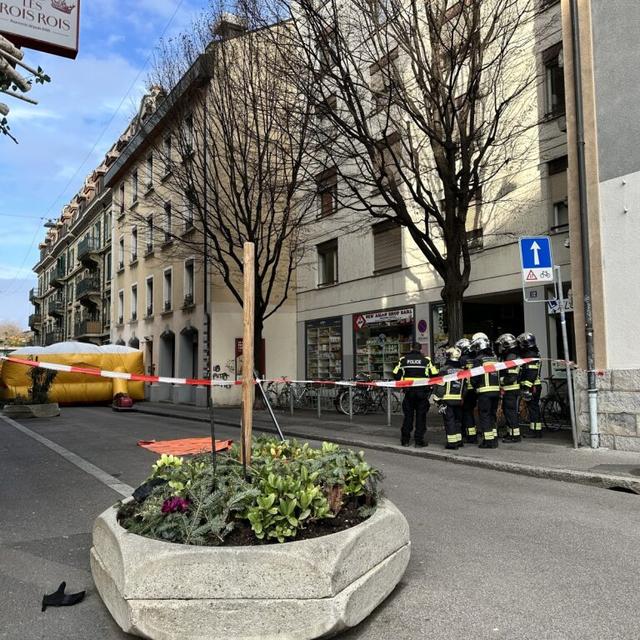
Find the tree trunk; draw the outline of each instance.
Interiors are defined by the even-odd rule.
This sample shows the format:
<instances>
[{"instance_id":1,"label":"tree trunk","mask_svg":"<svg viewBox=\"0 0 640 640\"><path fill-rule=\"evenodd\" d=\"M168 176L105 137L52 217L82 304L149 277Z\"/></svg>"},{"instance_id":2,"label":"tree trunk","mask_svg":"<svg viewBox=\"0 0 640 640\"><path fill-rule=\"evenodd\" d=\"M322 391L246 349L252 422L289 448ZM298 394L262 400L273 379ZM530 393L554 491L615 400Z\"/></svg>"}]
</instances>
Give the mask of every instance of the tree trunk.
<instances>
[{"instance_id":1,"label":"tree trunk","mask_svg":"<svg viewBox=\"0 0 640 640\"><path fill-rule=\"evenodd\" d=\"M448 334L449 344L453 344L464 336L463 313L463 297L465 289L462 283L454 281L449 281L442 290L442 298L446 304L447 312Z\"/></svg>"}]
</instances>

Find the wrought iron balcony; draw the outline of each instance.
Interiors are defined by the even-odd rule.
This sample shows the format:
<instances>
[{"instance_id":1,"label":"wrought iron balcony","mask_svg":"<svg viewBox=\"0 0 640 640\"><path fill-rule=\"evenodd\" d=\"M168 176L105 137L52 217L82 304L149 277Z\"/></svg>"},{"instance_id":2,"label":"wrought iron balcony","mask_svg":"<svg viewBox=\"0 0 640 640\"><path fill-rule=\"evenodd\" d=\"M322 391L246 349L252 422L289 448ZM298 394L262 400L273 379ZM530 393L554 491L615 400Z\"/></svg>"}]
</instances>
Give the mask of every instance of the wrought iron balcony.
<instances>
[{"instance_id":1,"label":"wrought iron balcony","mask_svg":"<svg viewBox=\"0 0 640 640\"><path fill-rule=\"evenodd\" d=\"M29 327L34 328L39 327L42 321L42 316L39 314L31 314L29 317L28 321Z\"/></svg>"},{"instance_id":2,"label":"wrought iron balcony","mask_svg":"<svg viewBox=\"0 0 640 640\"><path fill-rule=\"evenodd\" d=\"M44 346L48 346L58 342L63 342L63 335L61 330L57 330L55 331L45 333L44 338Z\"/></svg>"},{"instance_id":3,"label":"wrought iron balcony","mask_svg":"<svg viewBox=\"0 0 640 640\"><path fill-rule=\"evenodd\" d=\"M97 254L100 249L99 243L94 237L85 237L78 245L77 254L78 260L84 263L98 263L98 258Z\"/></svg>"},{"instance_id":4,"label":"wrought iron balcony","mask_svg":"<svg viewBox=\"0 0 640 640\"><path fill-rule=\"evenodd\" d=\"M50 279L50 285L53 287L63 287L63 281L66 277L66 272L62 265L58 264L52 271Z\"/></svg>"},{"instance_id":5,"label":"wrought iron balcony","mask_svg":"<svg viewBox=\"0 0 640 640\"><path fill-rule=\"evenodd\" d=\"M76 338L101 336L104 333L102 323L98 320L85 319L75 324L74 330L74 334Z\"/></svg>"},{"instance_id":6,"label":"wrought iron balcony","mask_svg":"<svg viewBox=\"0 0 640 640\"><path fill-rule=\"evenodd\" d=\"M78 282L76 286L76 298L81 302L84 300L93 296L100 296L101 289L99 277L91 276L90 277L86 277Z\"/></svg>"},{"instance_id":7,"label":"wrought iron balcony","mask_svg":"<svg viewBox=\"0 0 640 640\"><path fill-rule=\"evenodd\" d=\"M49 315L53 317L63 317L65 312L65 306L62 299L54 299L49 301L48 310Z\"/></svg>"}]
</instances>

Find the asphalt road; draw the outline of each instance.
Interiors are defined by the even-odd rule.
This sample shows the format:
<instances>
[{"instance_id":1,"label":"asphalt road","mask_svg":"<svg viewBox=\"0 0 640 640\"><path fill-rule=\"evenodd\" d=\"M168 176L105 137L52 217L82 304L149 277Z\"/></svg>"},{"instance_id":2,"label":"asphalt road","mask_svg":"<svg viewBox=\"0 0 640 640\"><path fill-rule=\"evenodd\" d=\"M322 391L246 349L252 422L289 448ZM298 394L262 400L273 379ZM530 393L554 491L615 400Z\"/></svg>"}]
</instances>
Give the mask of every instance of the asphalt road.
<instances>
[{"instance_id":1,"label":"asphalt road","mask_svg":"<svg viewBox=\"0 0 640 640\"><path fill-rule=\"evenodd\" d=\"M367 458L384 471L386 493L406 515L411 526L412 556L405 578L389 599L363 624L341 636L344 640L501 639L635 639L640 637L640 496L502 473L371 450ZM0 421L0 638L15 640L109 640L129 637L121 633L100 601L90 577L88 556L93 518L121 496L92 475L10 425ZM206 435L206 424L135 414L115 414L105 408L64 409L61 419L24 421L24 425L123 482L134 487L144 479L155 456L135 445L138 440ZM72 591L87 589L87 598L77 606L39 611L43 593L54 591L63 579ZM219 437L238 437L234 428L219 428Z\"/></svg>"}]
</instances>

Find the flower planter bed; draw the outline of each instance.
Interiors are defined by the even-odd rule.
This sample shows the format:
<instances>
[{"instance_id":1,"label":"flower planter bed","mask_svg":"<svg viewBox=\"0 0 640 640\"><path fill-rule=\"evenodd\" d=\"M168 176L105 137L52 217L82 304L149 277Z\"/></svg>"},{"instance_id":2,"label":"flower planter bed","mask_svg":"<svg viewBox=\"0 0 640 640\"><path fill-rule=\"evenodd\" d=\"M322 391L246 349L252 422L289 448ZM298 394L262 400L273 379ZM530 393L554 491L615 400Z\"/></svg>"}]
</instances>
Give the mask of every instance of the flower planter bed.
<instances>
[{"instance_id":1,"label":"flower planter bed","mask_svg":"<svg viewBox=\"0 0 640 640\"><path fill-rule=\"evenodd\" d=\"M246 476L235 448L226 456L219 456L215 474L207 456L197 456L189 460L163 455L154 466L152 477L129 500L104 512L95 522L91 558L93 578L108 609L124 631L156 640L222 638L233 640L303 640L327 636L359 623L391 592L404 573L410 554L409 530L405 517L388 501L379 499L377 488L379 473L365 462L363 455L326 443L318 450L294 441L282 443L263 437L253 444L253 462Z\"/></svg>"},{"instance_id":2,"label":"flower planter bed","mask_svg":"<svg viewBox=\"0 0 640 640\"><path fill-rule=\"evenodd\" d=\"M94 581L106 606L124 632L155 640L187 640L224 638L230 640L307 640L331 635L361 622L390 594L404 574L410 555L409 529L405 518L390 501L382 500L373 515L359 525L334 534L290 543L237 547L203 547L163 542L129 533L118 524L116 507L110 508L99 517L94 526L91 565Z\"/></svg>"},{"instance_id":3,"label":"flower planter bed","mask_svg":"<svg viewBox=\"0 0 640 640\"><path fill-rule=\"evenodd\" d=\"M60 411L58 403L46 403L44 404L8 404L3 407L3 415L14 419L35 418L48 418L55 417L60 415Z\"/></svg>"}]
</instances>

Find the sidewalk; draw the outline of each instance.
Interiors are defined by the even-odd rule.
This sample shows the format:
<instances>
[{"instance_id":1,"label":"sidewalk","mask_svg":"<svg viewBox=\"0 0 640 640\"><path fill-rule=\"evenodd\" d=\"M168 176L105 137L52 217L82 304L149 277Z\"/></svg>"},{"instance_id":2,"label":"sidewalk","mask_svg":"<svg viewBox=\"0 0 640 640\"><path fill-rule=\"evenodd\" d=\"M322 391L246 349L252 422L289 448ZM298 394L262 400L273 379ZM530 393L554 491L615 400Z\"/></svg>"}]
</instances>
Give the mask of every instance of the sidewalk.
<instances>
[{"instance_id":1,"label":"sidewalk","mask_svg":"<svg viewBox=\"0 0 640 640\"><path fill-rule=\"evenodd\" d=\"M422 449L400 447L399 434L402 416L392 415L392 427L386 426L386 415L354 416L353 422L333 411L323 411L321 419L312 411L297 411L293 417L289 413L275 412L284 436L316 440L328 440L347 446L373 449L532 476L631 491L640 494L640 454L605 449L593 450L587 448L573 449L569 432L545 433L543 440L524 439L521 443L509 444L501 443L498 449L480 449L475 445L468 445L457 451L446 450L444 432L438 414L432 411L428 416L427 439L430 447ZM142 402L135 405L136 412L191 420L203 423L209 423L209 410L191 406L157 402ZM227 426L240 427L240 410L236 408L215 408L215 423ZM275 428L267 410L256 410L254 414L254 431L276 433Z\"/></svg>"}]
</instances>

